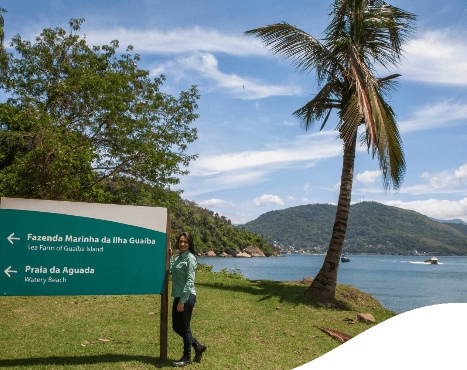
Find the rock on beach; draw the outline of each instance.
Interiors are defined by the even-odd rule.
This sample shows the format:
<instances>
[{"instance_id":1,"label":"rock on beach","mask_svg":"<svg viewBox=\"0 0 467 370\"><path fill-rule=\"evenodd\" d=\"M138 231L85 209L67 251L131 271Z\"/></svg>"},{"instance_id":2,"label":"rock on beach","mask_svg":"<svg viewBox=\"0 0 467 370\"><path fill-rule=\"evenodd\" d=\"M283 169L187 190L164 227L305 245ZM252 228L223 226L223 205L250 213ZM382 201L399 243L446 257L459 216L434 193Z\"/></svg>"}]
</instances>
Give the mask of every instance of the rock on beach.
<instances>
[{"instance_id":1,"label":"rock on beach","mask_svg":"<svg viewBox=\"0 0 467 370\"><path fill-rule=\"evenodd\" d=\"M253 257L249 254L244 252L241 252L237 254L236 257L237 258L251 258Z\"/></svg>"},{"instance_id":2,"label":"rock on beach","mask_svg":"<svg viewBox=\"0 0 467 370\"><path fill-rule=\"evenodd\" d=\"M232 257L232 255L225 253L227 252L223 252L218 256L221 257Z\"/></svg>"},{"instance_id":3,"label":"rock on beach","mask_svg":"<svg viewBox=\"0 0 467 370\"><path fill-rule=\"evenodd\" d=\"M244 249L243 253L244 252L248 253L251 257L265 257L265 255L261 249L254 245L251 245Z\"/></svg>"}]
</instances>

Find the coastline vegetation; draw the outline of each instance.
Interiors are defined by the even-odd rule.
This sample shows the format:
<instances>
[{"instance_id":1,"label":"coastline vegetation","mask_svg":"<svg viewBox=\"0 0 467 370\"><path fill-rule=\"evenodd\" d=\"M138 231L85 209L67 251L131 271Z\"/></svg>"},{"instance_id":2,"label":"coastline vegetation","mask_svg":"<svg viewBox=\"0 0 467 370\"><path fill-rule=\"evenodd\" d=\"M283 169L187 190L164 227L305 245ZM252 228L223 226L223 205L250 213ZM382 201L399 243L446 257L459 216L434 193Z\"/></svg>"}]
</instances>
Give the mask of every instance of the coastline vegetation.
<instances>
[{"instance_id":1,"label":"coastline vegetation","mask_svg":"<svg viewBox=\"0 0 467 370\"><path fill-rule=\"evenodd\" d=\"M349 286L337 285L336 302L327 305L305 299L304 293L308 286L293 282L281 282L266 280L251 281L242 277L241 273L225 270L219 273L210 272L212 266L200 265L196 278L198 301L194 311L193 334L209 345L201 363L188 366L193 369L291 369L313 360L339 346L340 342L315 327L323 327L345 333L353 337L396 314L382 307L376 299ZM3 344L0 349L0 367L11 367L30 370L51 368L56 369L141 369L170 368L172 361L179 359L180 339L170 329L168 339L168 361L164 365L159 357L160 298L156 295L132 295L128 296L86 296L0 297L0 329L3 334ZM354 319L358 313L371 313L376 320L375 324L360 321L352 325L346 319ZM171 318L169 311L169 326Z\"/></svg>"}]
</instances>

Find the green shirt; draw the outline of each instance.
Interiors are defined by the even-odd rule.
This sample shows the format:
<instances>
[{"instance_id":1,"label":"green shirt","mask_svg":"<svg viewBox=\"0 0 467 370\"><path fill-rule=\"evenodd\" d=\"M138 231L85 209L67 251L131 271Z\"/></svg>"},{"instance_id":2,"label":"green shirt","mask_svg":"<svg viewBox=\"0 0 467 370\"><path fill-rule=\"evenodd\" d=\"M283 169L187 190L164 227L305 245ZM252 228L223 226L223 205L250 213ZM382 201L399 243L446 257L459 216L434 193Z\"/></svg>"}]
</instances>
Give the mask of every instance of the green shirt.
<instances>
[{"instance_id":1,"label":"green shirt","mask_svg":"<svg viewBox=\"0 0 467 370\"><path fill-rule=\"evenodd\" d=\"M197 261L194 255L188 250L182 254L177 256L174 261L173 257L170 258L169 274L172 274L172 297L180 297L180 302L184 303L187 301L190 294L196 294L196 292L194 284L197 265Z\"/></svg>"}]
</instances>

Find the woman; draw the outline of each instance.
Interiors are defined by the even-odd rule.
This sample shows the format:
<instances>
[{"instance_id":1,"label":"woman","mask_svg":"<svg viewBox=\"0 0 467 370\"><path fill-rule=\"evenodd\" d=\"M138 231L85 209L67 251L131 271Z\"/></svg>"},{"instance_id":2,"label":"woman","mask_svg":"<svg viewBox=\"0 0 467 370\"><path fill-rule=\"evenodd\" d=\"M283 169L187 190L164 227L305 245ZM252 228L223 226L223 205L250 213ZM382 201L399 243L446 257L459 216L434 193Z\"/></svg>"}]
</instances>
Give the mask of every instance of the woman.
<instances>
[{"instance_id":1,"label":"woman","mask_svg":"<svg viewBox=\"0 0 467 370\"><path fill-rule=\"evenodd\" d=\"M203 352L207 349L207 345L199 343L192 335L190 325L193 308L196 302L196 291L194 286L195 276L197 265L193 240L192 236L188 232L183 232L178 239L177 246L179 253L175 260L172 255L172 250L170 247L170 266L169 271L172 275L172 296L174 298L172 313L173 330L183 338L184 346L184 350L183 357L178 361L173 363L173 367L182 367L191 363L191 347L195 348L195 362L200 362L202 357Z\"/></svg>"}]
</instances>

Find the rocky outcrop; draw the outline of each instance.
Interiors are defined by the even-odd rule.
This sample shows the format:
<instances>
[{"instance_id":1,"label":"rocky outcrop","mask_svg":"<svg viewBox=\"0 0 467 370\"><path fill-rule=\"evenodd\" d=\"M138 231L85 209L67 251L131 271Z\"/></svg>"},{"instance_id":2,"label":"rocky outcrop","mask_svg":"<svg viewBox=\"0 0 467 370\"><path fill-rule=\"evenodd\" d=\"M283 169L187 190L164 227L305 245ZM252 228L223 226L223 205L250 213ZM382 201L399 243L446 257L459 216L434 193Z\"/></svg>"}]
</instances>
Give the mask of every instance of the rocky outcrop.
<instances>
[{"instance_id":1,"label":"rocky outcrop","mask_svg":"<svg viewBox=\"0 0 467 370\"><path fill-rule=\"evenodd\" d=\"M209 251L205 254L206 256L215 257L216 255L217 254L213 251Z\"/></svg>"},{"instance_id":2,"label":"rocky outcrop","mask_svg":"<svg viewBox=\"0 0 467 370\"><path fill-rule=\"evenodd\" d=\"M255 257L265 257L265 255L261 249L254 245L251 245L244 249L243 253L244 252L248 253L250 256Z\"/></svg>"},{"instance_id":3,"label":"rocky outcrop","mask_svg":"<svg viewBox=\"0 0 467 370\"><path fill-rule=\"evenodd\" d=\"M275 257L283 257L283 256L280 249L276 246L274 246L274 252L272 256Z\"/></svg>"},{"instance_id":4,"label":"rocky outcrop","mask_svg":"<svg viewBox=\"0 0 467 370\"><path fill-rule=\"evenodd\" d=\"M218 256L221 257L231 257L233 256L225 252L223 252Z\"/></svg>"},{"instance_id":5,"label":"rocky outcrop","mask_svg":"<svg viewBox=\"0 0 467 370\"><path fill-rule=\"evenodd\" d=\"M249 254L244 252L241 252L237 254L236 257L237 258L249 258L253 257Z\"/></svg>"},{"instance_id":6,"label":"rocky outcrop","mask_svg":"<svg viewBox=\"0 0 467 370\"><path fill-rule=\"evenodd\" d=\"M236 257L239 252L240 254L240 250L236 249L237 250L233 249L230 248L226 250L226 253L230 254L231 256Z\"/></svg>"},{"instance_id":7,"label":"rocky outcrop","mask_svg":"<svg viewBox=\"0 0 467 370\"><path fill-rule=\"evenodd\" d=\"M359 313L356 318L354 322L358 322L356 321L361 320L367 323L368 321L373 323L375 322L375 318L369 313Z\"/></svg>"}]
</instances>

